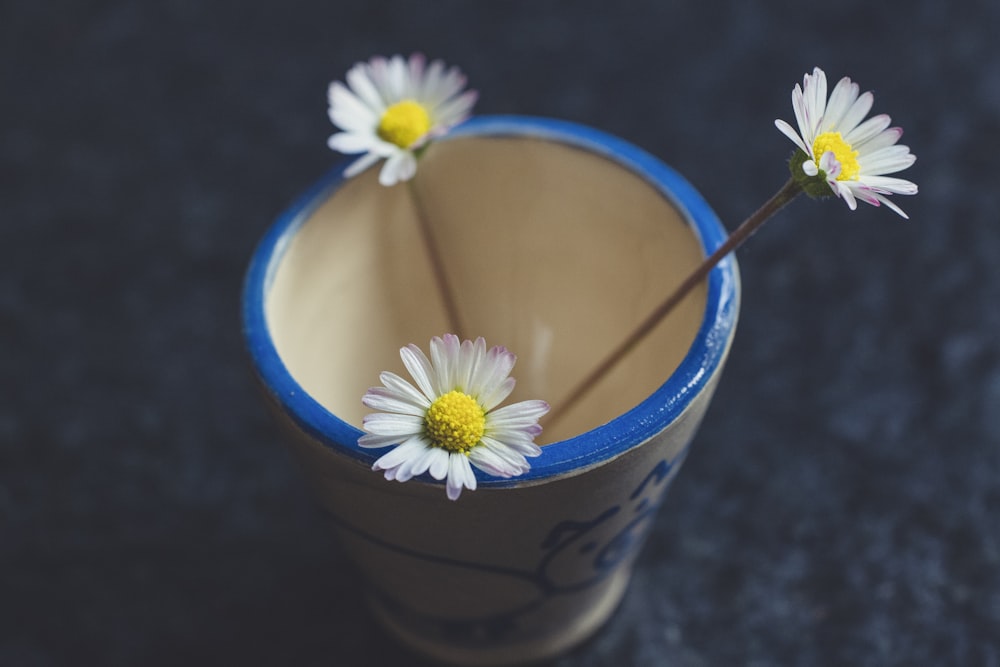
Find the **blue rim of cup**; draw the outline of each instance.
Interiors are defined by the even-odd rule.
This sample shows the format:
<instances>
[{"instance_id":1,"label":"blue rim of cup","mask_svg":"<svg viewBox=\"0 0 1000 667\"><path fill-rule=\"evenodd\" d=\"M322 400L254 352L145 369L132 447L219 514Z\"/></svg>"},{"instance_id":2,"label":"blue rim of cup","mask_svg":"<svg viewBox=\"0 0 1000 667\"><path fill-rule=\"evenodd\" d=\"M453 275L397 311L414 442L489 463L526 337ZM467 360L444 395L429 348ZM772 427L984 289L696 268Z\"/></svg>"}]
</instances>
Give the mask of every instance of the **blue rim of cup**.
<instances>
[{"instance_id":1,"label":"blue rim of cup","mask_svg":"<svg viewBox=\"0 0 1000 667\"><path fill-rule=\"evenodd\" d=\"M686 356L664 383L638 405L602 425L571 438L545 445L540 456L531 460L531 471L514 479L499 478L474 469L480 487L508 487L573 474L608 461L641 444L675 421L721 369L736 328L740 298L740 283L735 258L730 254L709 273L704 319ZM280 410L304 431L330 449L370 466L389 449L363 449L356 444L363 431L339 418L304 391L282 362L269 331L265 310L266 296L284 253L298 229L345 180L343 172L350 161L343 162L319 180L278 217L260 241L250 261L242 292L242 326L245 343L258 379ZM477 116L453 129L438 142L468 137L517 137L547 140L575 147L608 158L641 177L675 205L688 222L707 256L723 243L728 234L706 201L681 175L638 147L604 132L566 121L525 116ZM426 475L419 479L442 485Z\"/></svg>"}]
</instances>

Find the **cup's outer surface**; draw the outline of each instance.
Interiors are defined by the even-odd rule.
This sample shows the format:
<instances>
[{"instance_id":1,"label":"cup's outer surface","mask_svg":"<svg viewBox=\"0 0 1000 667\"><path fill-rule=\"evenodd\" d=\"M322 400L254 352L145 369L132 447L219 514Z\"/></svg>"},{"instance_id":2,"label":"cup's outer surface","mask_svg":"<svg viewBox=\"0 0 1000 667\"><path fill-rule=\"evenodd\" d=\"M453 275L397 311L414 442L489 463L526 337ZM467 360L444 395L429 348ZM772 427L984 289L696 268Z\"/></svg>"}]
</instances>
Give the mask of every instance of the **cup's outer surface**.
<instances>
[{"instance_id":1,"label":"cup's outer surface","mask_svg":"<svg viewBox=\"0 0 1000 667\"><path fill-rule=\"evenodd\" d=\"M377 618L404 642L420 652L449 663L477 665L515 664L554 656L590 636L614 612L626 589L634 559L643 543L669 486L680 467L715 386L714 379L675 422L651 439L608 462L542 483L464 493L459 502L448 501L437 484L389 482L352 458L338 454L285 419L292 433L289 442L315 497L335 527L344 548L371 584L369 602Z\"/></svg>"}]
</instances>

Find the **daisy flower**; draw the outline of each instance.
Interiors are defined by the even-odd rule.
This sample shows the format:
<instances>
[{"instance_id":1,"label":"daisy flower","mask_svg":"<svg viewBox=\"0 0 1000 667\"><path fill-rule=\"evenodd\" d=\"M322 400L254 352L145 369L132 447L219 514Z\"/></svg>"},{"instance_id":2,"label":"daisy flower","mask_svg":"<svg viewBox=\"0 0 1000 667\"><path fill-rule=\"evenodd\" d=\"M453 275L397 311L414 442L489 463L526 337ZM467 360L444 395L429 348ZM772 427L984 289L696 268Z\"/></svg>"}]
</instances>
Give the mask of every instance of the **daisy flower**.
<instances>
[{"instance_id":1,"label":"daisy flower","mask_svg":"<svg viewBox=\"0 0 1000 667\"><path fill-rule=\"evenodd\" d=\"M411 344L399 350L402 361L417 386L391 372L380 373L381 387L369 388L362 400L367 407L381 411L366 416L363 421L365 433L358 441L359 446L367 448L396 447L373 463L373 470L384 471L385 479L404 482L427 471L436 481L445 479L448 499L457 500L464 487L474 491L478 485L471 465L495 476L507 478L523 474L531 468L525 457L539 456L541 449L532 441L543 431L537 420L549 410L549 404L540 400L530 400L496 408L513 390L515 380L508 376L516 361L515 355L499 345L488 350L483 338L459 342L458 336L448 334L430 340L430 359L416 346Z\"/></svg>"},{"instance_id":2,"label":"daisy flower","mask_svg":"<svg viewBox=\"0 0 1000 667\"><path fill-rule=\"evenodd\" d=\"M333 124L342 130L329 138L328 147L345 154L365 153L344 172L349 177L358 174L379 160L385 158L379 177L380 183L387 186L412 178L416 171L417 152L430 140L446 133L449 129L467 118L477 98L476 91L463 91L466 81L464 76L455 66L447 69L442 61L436 60L427 65L422 55L414 54L407 60L397 54L391 58L376 57L367 62L357 63L346 75L347 87L338 81L331 83L328 91L329 117Z\"/></svg>"},{"instance_id":3,"label":"daisy flower","mask_svg":"<svg viewBox=\"0 0 1000 667\"><path fill-rule=\"evenodd\" d=\"M852 211L856 209L858 200L876 206L884 204L904 218L909 217L886 197L891 194L913 195L917 193L917 186L913 182L885 175L898 172L912 165L916 159L907 146L896 144L902 135L902 128L890 127L891 118L883 113L864 120L872 106L874 98L871 92L859 93L859 86L845 76L838 82L827 100L827 81L824 71L817 67L811 75L805 74L802 88L797 83L791 96L798 132L782 119L775 120L776 127L800 148L791 161L793 176L811 196L834 194L843 199Z\"/></svg>"}]
</instances>

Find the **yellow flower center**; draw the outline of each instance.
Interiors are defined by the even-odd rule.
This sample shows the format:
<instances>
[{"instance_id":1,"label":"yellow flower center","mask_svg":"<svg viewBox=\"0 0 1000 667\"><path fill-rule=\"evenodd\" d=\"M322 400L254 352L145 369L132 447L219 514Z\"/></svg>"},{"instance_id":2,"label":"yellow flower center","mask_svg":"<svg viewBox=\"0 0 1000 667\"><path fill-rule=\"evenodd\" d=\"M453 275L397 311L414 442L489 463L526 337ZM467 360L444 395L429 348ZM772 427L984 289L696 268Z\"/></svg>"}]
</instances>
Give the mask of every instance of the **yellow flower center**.
<instances>
[{"instance_id":1,"label":"yellow flower center","mask_svg":"<svg viewBox=\"0 0 1000 667\"><path fill-rule=\"evenodd\" d=\"M826 132L817 136L813 144L813 154L817 160L828 151L832 151L834 156L841 166L841 171L836 180L856 180L861 170L857 160L858 152L853 150L851 145L844 140L840 132Z\"/></svg>"},{"instance_id":2,"label":"yellow flower center","mask_svg":"<svg viewBox=\"0 0 1000 667\"><path fill-rule=\"evenodd\" d=\"M377 133L380 138L404 149L408 148L427 133L431 128L431 122L430 117L425 107L413 100L403 100L388 107L382 116L377 129Z\"/></svg>"},{"instance_id":3,"label":"yellow flower center","mask_svg":"<svg viewBox=\"0 0 1000 667\"><path fill-rule=\"evenodd\" d=\"M427 411L424 419L426 435L431 439L432 445L454 452L466 453L478 444L484 433L485 427L485 412L475 399L460 391L454 390L437 398Z\"/></svg>"}]
</instances>

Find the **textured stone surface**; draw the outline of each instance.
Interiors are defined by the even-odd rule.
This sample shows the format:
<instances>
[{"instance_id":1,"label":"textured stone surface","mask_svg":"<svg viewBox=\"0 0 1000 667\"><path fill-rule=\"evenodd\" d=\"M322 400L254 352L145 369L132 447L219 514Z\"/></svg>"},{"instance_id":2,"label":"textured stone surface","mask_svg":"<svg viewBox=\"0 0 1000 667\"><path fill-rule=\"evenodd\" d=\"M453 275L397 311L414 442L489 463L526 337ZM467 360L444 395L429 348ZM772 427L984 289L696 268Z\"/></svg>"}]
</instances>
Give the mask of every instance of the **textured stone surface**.
<instances>
[{"instance_id":1,"label":"textured stone surface","mask_svg":"<svg viewBox=\"0 0 1000 667\"><path fill-rule=\"evenodd\" d=\"M781 184L790 145L771 125L774 117L790 117L789 89L815 64L876 91L876 111L892 114L920 161L906 174L922 186L919 197L898 199L912 220L864 206L852 215L840 201L797 201L740 253L745 293L740 331L714 405L642 556L630 594L605 631L556 665L1000 665L1000 255L995 151L1000 142L1000 6L994 2L776 3L586 2L240 2L9 2L0 9L0 603L0 665L270 664L355 666L415 663L380 634L360 606L359 590L255 394L241 351L236 305L242 273L256 239L292 198L338 159L326 149L325 85L369 54L419 50L462 66L482 95L478 112L553 116L583 122L637 143L685 173L731 227Z\"/></svg>"}]
</instances>

